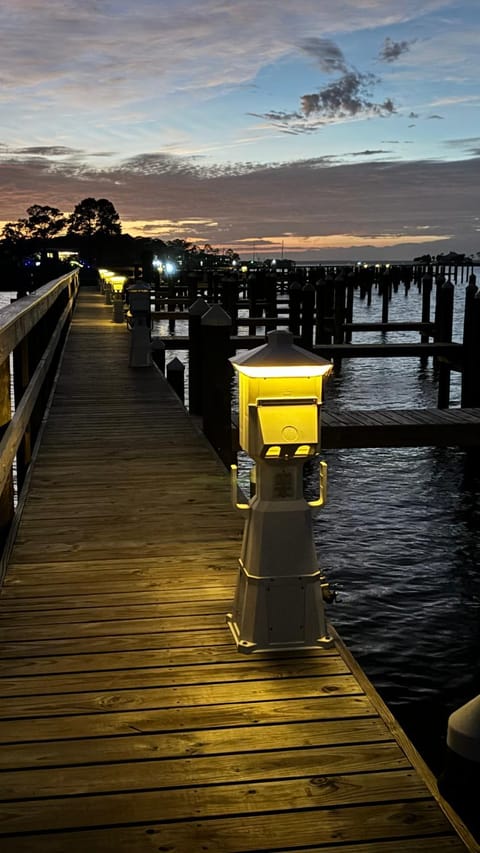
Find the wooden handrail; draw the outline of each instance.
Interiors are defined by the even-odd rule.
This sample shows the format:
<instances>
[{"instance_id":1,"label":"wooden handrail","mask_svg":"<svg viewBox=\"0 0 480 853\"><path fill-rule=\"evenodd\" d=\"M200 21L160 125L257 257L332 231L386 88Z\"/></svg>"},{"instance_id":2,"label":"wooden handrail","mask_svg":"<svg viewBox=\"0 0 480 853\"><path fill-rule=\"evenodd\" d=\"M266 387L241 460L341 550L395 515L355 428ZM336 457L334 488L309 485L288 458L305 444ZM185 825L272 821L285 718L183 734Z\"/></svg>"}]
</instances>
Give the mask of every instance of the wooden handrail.
<instances>
[{"instance_id":1,"label":"wooden handrail","mask_svg":"<svg viewBox=\"0 0 480 853\"><path fill-rule=\"evenodd\" d=\"M14 497L14 465L16 469L17 491L20 495L32 458L32 454L53 386L56 369L65 336L70 322L79 284L79 273L75 270L46 284L30 295L17 300L0 311L0 551L4 565L6 546L15 516L16 507ZM14 392L14 405L10 404L12 380Z\"/></svg>"}]
</instances>

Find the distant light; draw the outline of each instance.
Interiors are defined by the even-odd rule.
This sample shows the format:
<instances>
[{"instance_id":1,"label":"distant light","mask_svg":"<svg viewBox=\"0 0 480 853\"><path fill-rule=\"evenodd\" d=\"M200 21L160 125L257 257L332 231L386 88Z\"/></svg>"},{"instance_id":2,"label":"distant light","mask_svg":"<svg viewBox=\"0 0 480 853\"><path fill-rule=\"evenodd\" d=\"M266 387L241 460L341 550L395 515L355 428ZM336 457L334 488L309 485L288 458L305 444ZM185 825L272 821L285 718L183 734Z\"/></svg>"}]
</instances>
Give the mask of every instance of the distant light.
<instances>
[{"instance_id":1,"label":"distant light","mask_svg":"<svg viewBox=\"0 0 480 853\"><path fill-rule=\"evenodd\" d=\"M166 261L165 266L165 272L170 275L176 272L177 268L175 264L171 261Z\"/></svg>"},{"instance_id":2,"label":"distant light","mask_svg":"<svg viewBox=\"0 0 480 853\"><path fill-rule=\"evenodd\" d=\"M163 264L161 260L156 256L155 255L152 261L152 266L157 269L161 271L162 271L163 268Z\"/></svg>"}]
</instances>

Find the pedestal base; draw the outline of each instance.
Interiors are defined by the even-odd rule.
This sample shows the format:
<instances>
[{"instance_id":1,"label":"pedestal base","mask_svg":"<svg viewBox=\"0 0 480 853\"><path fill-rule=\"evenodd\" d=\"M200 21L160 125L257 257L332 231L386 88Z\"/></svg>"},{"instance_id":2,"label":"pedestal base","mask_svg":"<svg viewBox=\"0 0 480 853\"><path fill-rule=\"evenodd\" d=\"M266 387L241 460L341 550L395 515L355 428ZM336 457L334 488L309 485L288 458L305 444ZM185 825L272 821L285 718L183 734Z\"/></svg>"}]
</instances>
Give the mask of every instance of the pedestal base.
<instances>
[{"instance_id":1,"label":"pedestal base","mask_svg":"<svg viewBox=\"0 0 480 853\"><path fill-rule=\"evenodd\" d=\"M227 622L239 651L247 652L273 650L288 650L329 646L334 642L329 636L324 611L322 589L322 577L319 571L306 575L271 577L259 577L249 574L241 561L234 606L232 612L227 614Z\"/></svg>"}]
</instances>

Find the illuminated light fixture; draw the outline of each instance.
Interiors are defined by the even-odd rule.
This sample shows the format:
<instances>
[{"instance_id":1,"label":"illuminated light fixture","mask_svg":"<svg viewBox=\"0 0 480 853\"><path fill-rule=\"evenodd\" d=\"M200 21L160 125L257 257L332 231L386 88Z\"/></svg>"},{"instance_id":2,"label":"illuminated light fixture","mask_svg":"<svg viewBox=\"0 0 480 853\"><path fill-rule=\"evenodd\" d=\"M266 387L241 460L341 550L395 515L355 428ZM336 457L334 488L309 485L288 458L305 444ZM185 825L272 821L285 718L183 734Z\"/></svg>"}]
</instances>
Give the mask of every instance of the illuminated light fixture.
<instances>
[{"instance_id":1,"label":"illuminated light fixture","mask_svg":"<svg viewBox=\"0 0 480 853\"><path fill-rule=\"evenodd\" d=\"M236 466L232 466L232 493L236 507L246 518L234 604L226 619L239 650L246 651L324 646L332 642L328 634L323 602L327 585L319 570L314 541L311 509L324 504L326 489L326 463L319 462L319 498L313 501L306 501L303 492L303 467L306 459L318 456L320 444L320 412L323 378L333 370L330 362L293 344L293 334L282 329L267 334L267 344L230 360L239 376L239 441L242 448L254 461L255 494L248 503L237 501Z\"/></svg>"},{"instance_id":2,"label":"illuminated light fixture","mask_svg":"<svg viewBox=\"0 0 480 853\"><path fill-rule=\"evenodd\" d=\"M311 454L311 447L308 445L299 445L295 451L295 456L307 456Z\"/></svg>"},{"instance_id":3,"label":"illuminated light fixture","mask_svg":"<svg viewBox=\"0 0 480 853\"><path fill-rule=\"evenodd\" d=\"M268 448L265 454L266 457L279 457L281 452L281 447L279 446L272 445L272 446Z\"/></svg>"},{"instance_id":4,"label":"illuminated light fixture","mask_svg":"<svg viewBox=\"0 0 480 853\"><path fill-rule=\"evenodd\" d=\"M127 276L117 275L112 275L109 279L112 289L115 293L121 293L124 285L127 279Z\"/></svg>"},{"instance_id":5,"label":"illuminated light fixture","mask_svg":"<svg viewBox=\"0 0 480 853\"><path fill-rule=\"evenodd\" d=\"M171 261L166 261L164 267L165 271L168 275L172 275L176 272L177 268L176 264Z\"/></svg>"}]
</instances>

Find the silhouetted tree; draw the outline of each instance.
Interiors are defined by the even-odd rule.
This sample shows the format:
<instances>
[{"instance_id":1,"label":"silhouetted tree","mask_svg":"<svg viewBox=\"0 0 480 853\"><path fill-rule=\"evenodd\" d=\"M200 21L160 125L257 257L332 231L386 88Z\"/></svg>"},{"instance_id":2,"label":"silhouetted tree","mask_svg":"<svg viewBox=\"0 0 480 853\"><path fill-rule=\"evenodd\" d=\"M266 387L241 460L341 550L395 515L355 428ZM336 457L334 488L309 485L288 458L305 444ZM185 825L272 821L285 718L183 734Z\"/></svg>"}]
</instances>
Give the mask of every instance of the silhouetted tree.
<instances>
[{"instance_id":1,"label":"silhouetted tree","mask_svg":"<svg viewBox=\"0 0 480 853\"><path fill-rule=\"evenodd\" d=\"M104 198L98 199L88 197L76 205L72 214L69 219L68 230L69 235L81 237L113 237L121 235L121 225L119 216L112 202Z\"/></svg>"},{"instance_id":2,"label":"silhouetted tree","mask_svg":"<svg viewBox=\"0 0 480 853\"><path fill-rule=\"evenodd\" d=\"M7 223L2 232L2 238L11 243L16 243L21 240L28 239L35 239L46 240L54 237L65 228L66 218L59 209L46 205L40 205L36 204L31 206L27 210L28 218L21 218L15 222Z\"/></svg>"},{"instance_id":3,"label":"silhouetted tree","mask_svg":"<svg viewBox=\"0 0 480 853\"><path fill-rule=\"evenodd\" d=\"M1 238L9 245L14 245L26 239L27 237L26 219L20 219L15 222L10 222L6 223L2 231Z\"/></svg>"},{"instance_id":4,"label":"silhouetted tree","mask_svg":"<svg viewBox=\"0 0 480 853\"><path fill-rule=\"evenodd\" d=\"M29 237L43 239L41 240L49 239L55 236L64 229L67 220L63 213L59 209L46 205L40 205L36 204L31 206L27 209L28 218L26 221L26 227Z\"/></svg>"}]
</instances>

